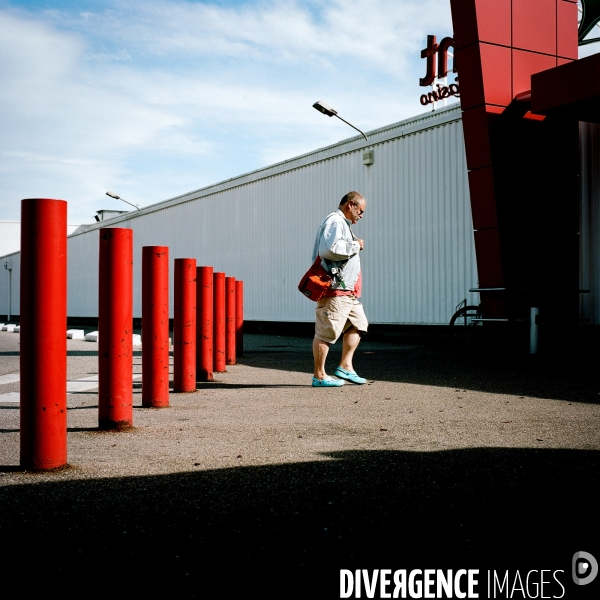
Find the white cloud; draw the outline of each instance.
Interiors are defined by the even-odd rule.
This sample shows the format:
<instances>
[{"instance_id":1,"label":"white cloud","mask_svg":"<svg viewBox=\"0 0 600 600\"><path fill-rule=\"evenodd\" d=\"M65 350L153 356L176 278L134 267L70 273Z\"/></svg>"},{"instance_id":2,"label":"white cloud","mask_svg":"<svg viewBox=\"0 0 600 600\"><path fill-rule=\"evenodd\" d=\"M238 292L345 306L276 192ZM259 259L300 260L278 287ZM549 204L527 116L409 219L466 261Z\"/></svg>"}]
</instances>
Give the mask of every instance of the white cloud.
<instances>
[{"instance_id":1,"label":"white cloud","mask_svg":"<svg viewBox=\"0 0 600 600\"><path fill-rule=\"evenodd\" d=\"M119 180L125 172L122 161L128 154L159 139L168 147L186 147L189 153L194 147L194 142L180 133L172 132L185 124L179 116L137 99L133 93L93 83L94 77L82 59L85 47L78 36L57 31L40 22L5 13L0 17L0 70L9 76L0 90L0 107L5 117L0 125L2 164L0 168L4 184L1 193L2 217L18 218L15 206L19 198L38 195L71 196L83 203L79 219L93 217L98 196L109 181ZM202 141L196 151L206 151Z\"/></svg>"},{"instance_id":2,"label":"white cloud","mask_svg":"<svg viewBox=\"0 0 600 600\"><path fill-rule=\"evenodd\" d=\"M419 54L427 33L449 34L450 20L447 0L386 0L259 2L226 7L206 3L156 0L134 4L119 1L86 4L86 11L78 14L64 9L41 12L0 10L0 65L5 83L0 89L0 109L5 117L0 124L2 188L0 192L0 218L18 218L18 199L38 195L62 197L70 201L71 220L89 220L98 208L105 208L104 190L112 188L136 204L155 202L347 138L354 132L340 121L317 114L311 106L318 98L326 101L362 129L371 129L420 113L418 77L422 75Z\"/></svg>"},{"instance_id":3,"label":"white cloud","mask_svg":"<svg viewBox=\"0 0 600 600\"><path fill-rule=\"evenodd\" d=\"M306 1L276 0L223 7L211 3L153 0L135 4L117 0L109 10L72 15L58 10L49 13L57 22L80 28L88 35L115 40L124 47L136 50L141 54L167 57L181 55L188 59L193 55L273 62L299 63L308 60L322 61L324 65L344 57L363 62L378 70L400 74L405 71L410 54L421 47L425 31L450 30L450 10L448 0L352 0Z\"/></svg>"}]
</instances>

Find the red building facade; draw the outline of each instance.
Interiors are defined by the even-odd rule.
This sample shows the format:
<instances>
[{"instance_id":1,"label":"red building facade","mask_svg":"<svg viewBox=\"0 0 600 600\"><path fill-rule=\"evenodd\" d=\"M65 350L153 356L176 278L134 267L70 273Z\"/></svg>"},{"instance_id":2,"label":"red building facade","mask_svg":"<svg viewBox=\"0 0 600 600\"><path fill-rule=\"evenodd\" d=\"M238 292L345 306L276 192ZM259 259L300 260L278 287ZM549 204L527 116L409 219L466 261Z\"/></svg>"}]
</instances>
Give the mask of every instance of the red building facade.
<instances>
[{"instance_id":1,"label":"red building facade","mask_svg":"<svg viewBox=\"0 0 600 600\"><path fill-rule=\"evenodd\" d=\"M540 87L535 74L559 74L559 82L569 87L574 79L560 75L578 57L578 10L576 0L451 0L455 49L455 65L459 75L465 146L472 210L479 284L484 318L526 318L530 306L536 306L547 319L577 319L579 300L579 249L578 110L564 110L565 100L547 103L557 95L552 83Z\"/></svg>"}]
</instances>

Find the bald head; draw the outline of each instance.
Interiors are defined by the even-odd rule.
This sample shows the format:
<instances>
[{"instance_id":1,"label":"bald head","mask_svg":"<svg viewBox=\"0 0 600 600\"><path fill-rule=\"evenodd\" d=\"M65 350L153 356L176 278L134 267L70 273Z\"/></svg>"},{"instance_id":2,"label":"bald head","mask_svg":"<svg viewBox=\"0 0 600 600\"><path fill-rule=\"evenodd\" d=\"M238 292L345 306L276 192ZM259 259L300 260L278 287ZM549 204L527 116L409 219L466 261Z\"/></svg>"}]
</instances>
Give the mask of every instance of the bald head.
<instances>
[{"instance_id":1,"label":"bald head","mask_svg":"<svg viewBox=\"0 0 600 600\"><path fill-rule=\"evenodd\" d=\"M362 194L355 191L352 191L345 195L342 199L339 205L339 209L343 212L344 216L353 223L357 223L361 219L366 207L366 201Z\"/></svg>"},{"instance_id":2,"label":"bald head","mask_svg":"<svg viewBox=\"0 0 600 600\"><path fill-rule=\"evenodd\" d=\"M350 202L354 202L355 203L365 201L364 197L360 193L355 191L351 191L344 196L340 202L339 207L340 209L345 206Z\"/></svg>"}]
</instances>

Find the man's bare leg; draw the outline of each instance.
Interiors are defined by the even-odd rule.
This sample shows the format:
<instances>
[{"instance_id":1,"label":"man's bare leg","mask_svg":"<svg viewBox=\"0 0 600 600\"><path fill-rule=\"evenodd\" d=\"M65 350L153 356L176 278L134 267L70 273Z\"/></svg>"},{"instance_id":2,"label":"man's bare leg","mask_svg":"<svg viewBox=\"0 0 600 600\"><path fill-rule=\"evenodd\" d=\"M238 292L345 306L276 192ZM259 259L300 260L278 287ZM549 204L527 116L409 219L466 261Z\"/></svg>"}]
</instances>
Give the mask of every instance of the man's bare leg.
<instances>
[{"instance_id":1,"label":"man's bare leg","mask_svg":"<svg viewBox=\"0 0 600 600\"><path fill-rule=\"evenodd\" d=\"M351 372L355 372L352 364L354 353L360 342L361 337L356 327L352 326L347 329L343 337L342 353L340 365L344 370Z\"/></svg>"},{"instance_id":2,"label":"man's bare leg","mask_svg":"<svg viewBox=\"0 0 600 600\"><path fill-rule=\"evenodd\" d=\"M326 379L327 375L325 369L325 364L329 349L330 344L315 337L313 341L314 370L314 377L320 380Z\"/></svg>"}]
</instances>

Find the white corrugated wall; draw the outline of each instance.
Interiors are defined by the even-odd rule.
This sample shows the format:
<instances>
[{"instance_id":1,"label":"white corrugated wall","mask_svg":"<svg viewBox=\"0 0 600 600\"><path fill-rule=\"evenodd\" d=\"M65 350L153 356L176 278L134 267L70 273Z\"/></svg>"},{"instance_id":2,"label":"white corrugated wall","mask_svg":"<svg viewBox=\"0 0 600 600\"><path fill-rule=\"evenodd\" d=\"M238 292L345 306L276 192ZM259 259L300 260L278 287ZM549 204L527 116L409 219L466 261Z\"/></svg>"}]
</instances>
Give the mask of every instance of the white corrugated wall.
<instances>
[{"instance_id":1,"label":"white corrugated wall","mask_svg":"<svg viewBox=\"0 0 600 600\"><path fill-rule=\"evenodd\" d=\"M457 303L467 296L471 304L479 299L466 290L477 285L472 228L460 110L456 107L420 116L370 133L369 144L360 136L314 152L153 206L103 224L134 229L134 316L141 317L141 247L148 245L169 245L171 260L178 257L196 257L199 265L210 265L245 282L245 316L247 320L275 321L313 321L315 305L297 292L297 283L310 264L314 236L321 219L334 210L343 195L354 188L367 198L366 217L355 226L355 233L366 241L363 253L364 304L371 323L447 324ZM69 237L69 316L97 316L98 225L90 231ZM374 149L374 165L362 165L363 150ZM4 300L0 298L0 313L5 313Z\"/></svg>"},{"instance_id":2,"label":"white corrugated wall","mask_svg":"<svg viewBox=\"0 0 600 600\"><path fill-rule=\"evenodd\" d=\"M19 306L20 292L19 288L20 284L20 253L13 253L0 258L0 314L5 315L18 315L20 311Z\"/></svg>"}]
</instances>

